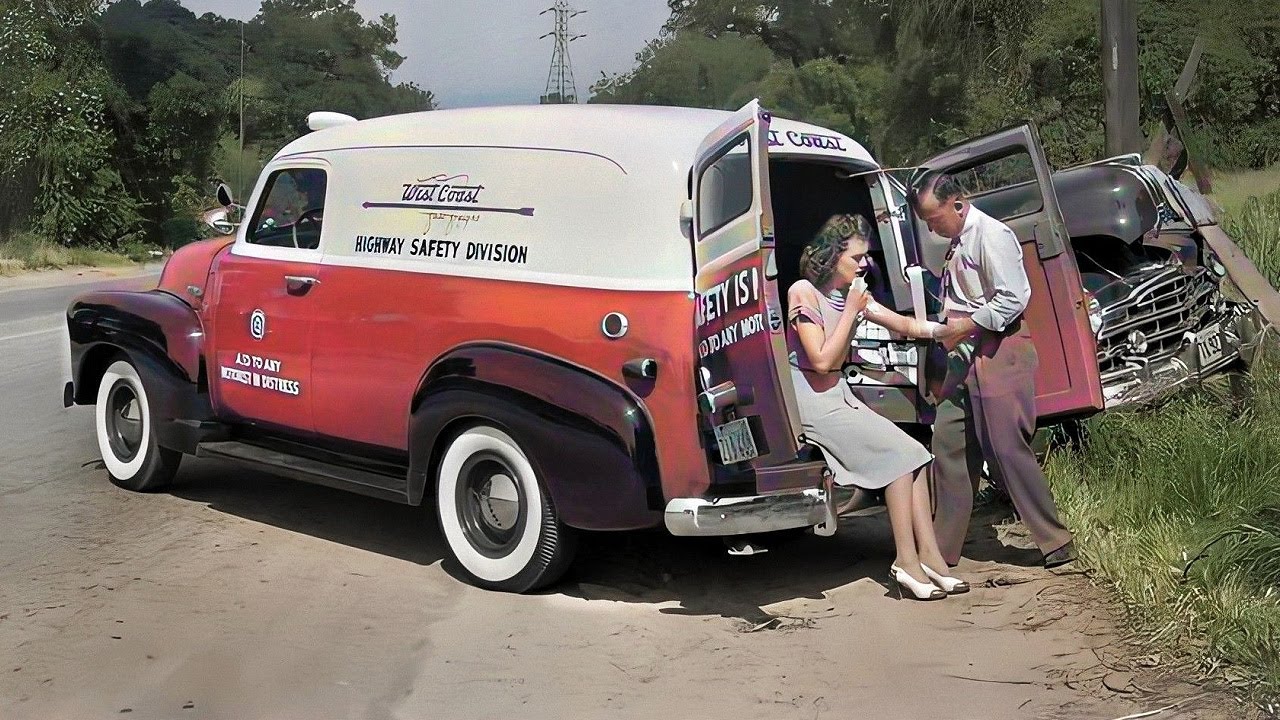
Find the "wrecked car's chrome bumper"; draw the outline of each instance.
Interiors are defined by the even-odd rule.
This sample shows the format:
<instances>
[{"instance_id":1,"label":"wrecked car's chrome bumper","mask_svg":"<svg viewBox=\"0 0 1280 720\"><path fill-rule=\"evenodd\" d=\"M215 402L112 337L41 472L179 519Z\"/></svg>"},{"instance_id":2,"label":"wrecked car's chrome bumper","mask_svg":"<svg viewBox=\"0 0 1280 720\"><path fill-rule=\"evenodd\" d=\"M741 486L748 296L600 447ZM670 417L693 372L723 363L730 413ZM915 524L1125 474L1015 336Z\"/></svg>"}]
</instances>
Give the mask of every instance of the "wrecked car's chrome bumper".
<instances>
[{"instance_id":1,"label":"wrecked car's chrome bumper","mask_svg":"<svg viewBox=\"0 0 1280 720\"><path fill-rule=\"evenodd\" d=\"M702 498L674 498L667 504L664 515L666 528L674 536L726 536L766 532L813 526L817 534L829 535L835 532L834 495L828 486L824 488L807 489L797 492L706 499Z\"/></svg>"},{"instance_id":2,"label":"wrecked car's chrome bumper","mask_svg":"<svg viewBox=\"0 0 1280 720\"><path fill-rule=\"evenodd\" d=\"M1137 406L1155 401L1181 386L1198 381L1225 368L1241 358L1249 363L1260 342L1264 324L1256 309L1241 304L1237 310L1212 326L1184 334L1181 346L1171 355L1149 362L1142 358L1129 358L1126 368L1102 375L1102 383L1106 409ZM1217 327L1220 334L1222 349L1212 348L1207 358L1200 345L1211 341L1210 331Z\"/></svg>"}]
</instances>

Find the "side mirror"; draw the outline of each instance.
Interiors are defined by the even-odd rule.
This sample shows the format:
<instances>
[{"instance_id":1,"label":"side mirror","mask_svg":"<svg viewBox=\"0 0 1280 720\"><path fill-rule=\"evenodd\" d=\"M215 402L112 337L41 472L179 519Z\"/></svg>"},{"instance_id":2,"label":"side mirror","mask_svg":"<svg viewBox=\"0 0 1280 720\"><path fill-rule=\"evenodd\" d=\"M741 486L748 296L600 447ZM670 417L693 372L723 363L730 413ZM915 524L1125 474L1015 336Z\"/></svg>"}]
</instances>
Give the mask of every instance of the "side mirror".
<instances>
[{"instance_id":1,"label":"side mirror","mask_svg":"<svg viewBox=\"0 0 1280 720\"><path fill-rule=\"evenodd\" d=\"M691 200L683 200L680 207L679 220L682 233L689 240L693 240L693 209Z\"/></svg>"},{"instance_id":2,"label":"side mirror","mask_svg":"<svg viewBox=\"0 0 1280 720\"><path fill-rule=\"evenodd\" d=\"M229 218L229 210L226 208L218 208L204 213L202 218L205 223L219 233L223 235L234 233L236 225Z\"/></svg>"},{"instance_id":3,"label":"side mirror","mask_svg":"<svg viewBox=\"0 0 1280 720\"><path fill-rule=\"evenodd\" d=\"M234 199L230 187L225 183L219 183L216 192L216 197L219 204L225 208L232 206L234 203Z\"/></svg>"}]
</instances>

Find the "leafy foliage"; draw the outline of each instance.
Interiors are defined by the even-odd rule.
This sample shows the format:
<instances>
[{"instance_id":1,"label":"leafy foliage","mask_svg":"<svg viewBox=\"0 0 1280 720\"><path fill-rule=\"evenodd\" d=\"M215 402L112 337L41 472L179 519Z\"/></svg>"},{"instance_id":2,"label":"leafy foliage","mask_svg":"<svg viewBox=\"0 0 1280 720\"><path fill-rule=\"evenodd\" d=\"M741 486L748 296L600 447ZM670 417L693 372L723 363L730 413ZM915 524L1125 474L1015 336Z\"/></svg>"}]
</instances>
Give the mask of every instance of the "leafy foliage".
<instances>
[{"instance_id":1,"label":"leafy foliage","mask_svg":"<svg viewBox=\"0 0 1280 720\"><path fill-rule=\"evenodd\" d=\"M715 99L699 93L682 104L717 107L758 93L782 114L850 130L888 164L908 164L960 140L1027 119L1037 122L1051 160L1061 166L1099 158L1104 151L1103 98L1100 69L1099 8L1097 0L843 0L775 0L766 3L731 0L668 0L673 14L659 40L647 49L632 72L612 79L600 99L621 97L648 102L631 87L661 84L667 56L681 56L682 63L707 68L702 86L717 88ZM1165 122L1164 95L1172 89L1198 35L1208 46L1197 83L1186 103L1192 126L1191 149L1217 167L1256 167L1280 161L1280 17L1271 3L1240 3L1233 0L1139 0L1141 124L1152 131ZM722 63L708 62L734 37L750 39L767 48L778 61L760 79L733 77ZM825 78L796 93L798 77ZM794 88L783 97L763 96L782 87ZM698 44L688 36L699 35L715 42ZM738 81L737 93L723 90Z\"/></svg>"},{"instance_id":2,"label":"leafy foliage","mask_svg":"<svg viewBox=\"0 0 1280 720\"><path fill-rule=\"evenodd\" d=\"M121 246L144 237L153 243L180 244L198 235L192 217L211 193L213 177L234 169L242 195L267 157L304 131L305 115L320 108L362 117L434 108L432 94L412 84L392 84L391 75L404 58L393 50L397 40L394 15L366 22L350 0L265 0L257 17L244 24L209 13L198 17L174 0L0 0L0 123L0 234L25 227L65 243ZM241 31L245 39L244 80L240 79ZM244 102L244 135L240 137L239 108Z\"/></svg>"},{"instance_id":3,"label":"leafy foliage","mask_svg":"<svg viewBox=\"0 0 1280 720\"><path fill-rule=\"evenodd\" d=\"M757 40L733 35L714 39L696 33L677 33L650 42L637 56L637 66L626 74L604 77L592 87L592 102L664 105L726 109L743 105L744 90L767 74L773 61L772 53Z\"/></svg>"},{"instance_id":4,"label":"leafy foliage","mask_svg":"<svg viewBox=\"0 0 1280 720\"><path fill-rule=\"evenodd\" d=\"M50 3L27 0L7 2L0 11L0 62L7 70L0 75L0 171L6 189L30 200L30 204L10 204L0 221L0 230L13 225L19 212L33 212L30 225L44 235L69 244L74 238L98 243L120 237L138 222L137 204L126 192L121 177L113 167L114 136L105 117L108 96L113 92L113 82L90 47L91 29L88 23L96 4L71 0Z\"/></svg>"}]
</instances>

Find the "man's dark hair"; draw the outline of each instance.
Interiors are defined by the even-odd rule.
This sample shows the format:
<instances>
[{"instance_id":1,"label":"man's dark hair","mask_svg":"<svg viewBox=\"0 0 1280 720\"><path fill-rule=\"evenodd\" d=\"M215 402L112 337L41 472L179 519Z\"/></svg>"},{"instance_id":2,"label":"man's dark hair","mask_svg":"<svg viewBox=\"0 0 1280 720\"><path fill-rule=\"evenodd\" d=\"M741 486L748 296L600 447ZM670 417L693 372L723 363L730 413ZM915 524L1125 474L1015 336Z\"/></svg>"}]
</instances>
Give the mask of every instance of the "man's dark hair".
<instances>
[{"instance_id":1,"label":"man's dark hair","mask_svg":"<svg viewBox=\"0 0 1280 720\"><path fill-rule=\"evenodd\" d=\"M912 208L919 208L920 194L927 191L940 203L956 197L963 197L966 191L953 176L943 173L926 171L921 173L911 182L911 186L908 190L907 199Z\"/></svg>"}]
</instances>

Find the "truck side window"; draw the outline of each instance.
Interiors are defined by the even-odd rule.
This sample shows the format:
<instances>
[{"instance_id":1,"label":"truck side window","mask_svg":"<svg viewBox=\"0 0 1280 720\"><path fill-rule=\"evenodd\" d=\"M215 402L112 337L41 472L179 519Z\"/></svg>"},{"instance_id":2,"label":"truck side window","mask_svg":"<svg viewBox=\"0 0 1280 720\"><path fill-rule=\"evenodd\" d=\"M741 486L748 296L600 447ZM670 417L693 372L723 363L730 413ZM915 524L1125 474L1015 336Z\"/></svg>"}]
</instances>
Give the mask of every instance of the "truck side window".
<instances>
[{"instance_id":1,"label":"truck side window","mask_svg":"<svg viewBox=\"0 0 1280 720\"><path fill-rule=\"evenodd\" d=\"M253 244L304 249L318 249L320 240L327 182L327 176L324 170L316 168L294 168L275 171L269 178L261 201L255 211L246 234L246 241Z\"/></svg>"},{"instance_id":2,"label":"truck side window","mask_svg":"<svg viewBox=\"0 0 1280 720\"><path fill-rule=\"evenodd\" d=\"M748 136L744 135L703 172L698 181L698 232L700 237L713 232L748 211L751 207L754 197L752 184L751 163L752 158L748 146Z\"/></svg>"},{"instance_id":3,"label":"truck side window","mask_svg":"<svg viewBox=\"0 0 1280 720\"><path fill-rule=\"evenodd\" d=\"M967 192L972 203L990 215L1002 221L1041 211L1043 204L1034 165L1029 154L1025 152L1019 152L953 174L953 176Z\"/></svg>"}]
</instances>

